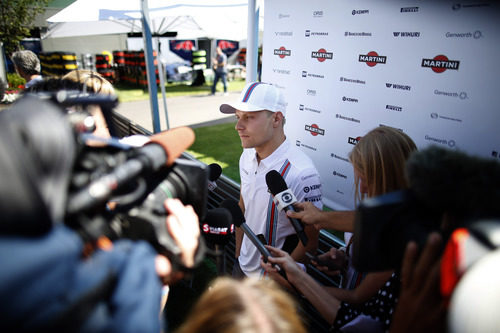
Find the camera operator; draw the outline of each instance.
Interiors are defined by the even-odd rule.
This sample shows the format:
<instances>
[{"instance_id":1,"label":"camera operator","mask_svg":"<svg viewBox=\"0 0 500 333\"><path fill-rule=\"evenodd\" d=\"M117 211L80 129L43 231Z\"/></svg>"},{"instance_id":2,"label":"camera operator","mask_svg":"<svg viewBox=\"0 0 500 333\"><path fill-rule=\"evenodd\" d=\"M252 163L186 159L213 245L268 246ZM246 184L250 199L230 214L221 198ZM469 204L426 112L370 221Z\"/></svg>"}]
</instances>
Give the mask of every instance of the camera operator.
<instances>
[{"instance_id":1,"label":"camera operator","mask_svg":"<svg viewBox=\"0 0 500 333\"><path fill-rule=\"evenodd\" d=\"M309 300L321 314L332 326L332 330L336 331L349 326L356 330L368 329L370 331L378 331L389 327L393 310L397 301L400 283L398 274L391 270L387 271L365 273L356 271L349 262L346 289L322 286L298 266L289 255L279 249L268 247L273 257L269 258L269 264L261 263L274 279L286 283L271 264L279 264L285 271L289 282ZM396 190L407 188L408 184L404 173L404 167L407 159L416 148L414 142L405 134L393 128L387 127L379 127L372 130L362 137L349 155L354 169L356 192L356 198L371 197ZM352 254L351 241L357 236L354 234L349 243L347 251L348 259ZM354 224L354 212L344 212L344 216L350 213L349 223Z\"/></svg>"},{"instance_id":2,"label":"camera operator","mask_svg":"<svg viewBox=\"0 0 500 333\"><path fill-rule=\"evenodd\" d=\"M162 327L160 320L162 283L168 282L178 275L167 258L158 254L146 241L117 240L112 243L103 236L97 242L97 248L88 256L84 255L84 240L79 232L67 227L64 223L67 200L67 193L76 151L74 133L64 114L53 105L45 101L27 96L22 98L10 109L0 112L0 209L2 216L0 227L0 250L3 255L0 273L0 330L21 332L28 331L136 332L159 332ZM183 205L178 199L167 199L164 206L167 212L165 224L179 250L179 258L184 267L193 267L195 261L194 256L199 244L199 229L198 218L192 207Z\"/></svg>"},{"instance_id":3,"label":"camera operator","mask_svg":"<svg viewBox=\"0 0 500 333\"><path fill-rule=\"evenodd\" d=\"M419 202L418 208L428 212L429 217L438 216L442 222L438 231L429 233L425 243L420 239L414 239L408 242L402 262L402 284L400 298L394 316L390 331L394 333L403 332L433 332L454 331L454 327L449 327L448 302L453 307L456 289L452 289L452 300L443 291L442 284L449 272L446 265L450 260L458 260L451 265L458 271L465 269L465 272L452 272L458 275L458 286L468 277L470 268L472 272L488 255L481 252L484 246L486 253L492 253L499 245L495 235L499 229L500 207L500 164L495 160L470 156L464 153L436 147L431 147L414 154L408 161L407 170L410 186ZM496 287L485 283L480 288L474 280L474 292L460 299L462 309L466 309L466 317L463 312L456 318L461 322L453 323L465 331L474 331L481 332L494 321L482 322L492 316L483 311L495 311L486 299L480 299L481 295L488 294L495 298ZM450 236L460 228L467 229L478 243L463 246L460 242L467 242L462 235L457 245ZM458 258L447 256L443 250L445 242L454 247ZM490 269L489 276L495 276L498 272ZM403 211L402 218L410 213ZM463 261L468 262L465 268Z\"/></svg>"}]
</instances>

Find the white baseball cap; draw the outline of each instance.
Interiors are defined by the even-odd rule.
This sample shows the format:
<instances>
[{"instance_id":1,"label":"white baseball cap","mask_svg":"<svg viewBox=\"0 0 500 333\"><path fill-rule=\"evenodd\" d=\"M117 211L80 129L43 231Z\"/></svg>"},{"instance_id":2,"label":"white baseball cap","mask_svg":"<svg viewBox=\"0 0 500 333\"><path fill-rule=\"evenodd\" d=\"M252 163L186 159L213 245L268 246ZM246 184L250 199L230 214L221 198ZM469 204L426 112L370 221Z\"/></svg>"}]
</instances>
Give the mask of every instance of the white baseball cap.
<instances>
[{"instance_id":1,"label":"white baseball cap","mask_svg":"<svg viewBox=\"0 0 500 333\"><path fill-rule=\"evenodd\" d=\"M280 90L271 84L259 82L249 82L240 94L239 101L231 104L223 104L219 107L221 112L227 114L231 114L238 110L248 112L267 110L273 112L281 112L285 115L285 108L284 97Z\"/></svg>"}]
</instances>

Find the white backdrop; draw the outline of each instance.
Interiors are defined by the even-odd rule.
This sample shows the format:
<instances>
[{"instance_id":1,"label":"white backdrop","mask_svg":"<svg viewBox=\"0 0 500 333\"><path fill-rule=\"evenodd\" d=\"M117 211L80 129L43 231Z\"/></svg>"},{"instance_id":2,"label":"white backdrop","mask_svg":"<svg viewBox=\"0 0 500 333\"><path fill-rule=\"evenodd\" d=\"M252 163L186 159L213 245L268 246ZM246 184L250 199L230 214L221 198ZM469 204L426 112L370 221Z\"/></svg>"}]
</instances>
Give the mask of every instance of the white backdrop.
<instances>
[{"instance_id":1,"label":"white backdrop","mask_svg":"<svg viewBox=\"0 0 500 333\"><path fill-rule=\"evenodd\" d=\"M497 128L500 123L500 74L498 61L500 53L500 7L497 1L439 1L307 0L265 0L265 27L263 45L263 81L273 83L284 90L288 102L286 134L313 159L322 177L324 204L335 209L353 209L353 172L347 156L358 138L374 127L385 125L400 129L409 135L420 148L434 144L500 160L500 132Z\"/></svg>"}]
</instances>

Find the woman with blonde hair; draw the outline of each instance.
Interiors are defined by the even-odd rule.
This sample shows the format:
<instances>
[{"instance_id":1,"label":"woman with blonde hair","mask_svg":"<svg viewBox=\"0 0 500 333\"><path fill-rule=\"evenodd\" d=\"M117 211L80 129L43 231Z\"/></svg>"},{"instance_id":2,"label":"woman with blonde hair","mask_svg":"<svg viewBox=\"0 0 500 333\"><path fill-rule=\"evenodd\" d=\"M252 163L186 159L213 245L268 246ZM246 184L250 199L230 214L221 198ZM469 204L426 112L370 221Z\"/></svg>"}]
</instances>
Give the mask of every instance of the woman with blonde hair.
<instances>
[{"instance_id":1,"label":"woman with blonde hair","mask_svg":"<svg viewBox=\"0 0 500 333\"><path fill-rule=\"evenodd\" d=\"M215 280L214 285L204 293L192 309L184 324L180 327L177 333L197 333L201 332L210 333L269 333L274 332L297 333L305 333L306 331L297 312L296 303L287 293L278 287L273 280L260 280L253 278L238 280L226 277L220 277Z\"/></svg>"},{"instance_id":2,"label":"woman with blonde hair","mask_svg":"<svg viewBox=\"0 0 500 333\"><path fill-rule=\"evenodd\" d=\"M275 279L285 285L289 283L302 293L332 326L332 332L349 327L355 331L362 331L366 329L374 332L388 329L399 293L400 283L399 275L393 271L373 272L366 274L356 271L352 266L349 259L352 255L351 243L354 236L346 238L347 248L343 251L334 248L319 257L323 259L335 259L342 256L347 257L345 281L343 288L325 287L320 285L297 265L289 255L279 249L268 247L273 257L269 258L269 263L261 263L262 267ZM409 187L405 173L406 162L412 152L416 151L416 146L412 140L401 131L390 127L381 126L372 130L362 137L353 149L349 156L354 172L355 202L366 197L372 197ZM322 213L318 209L317 213L323 219L337 219L342 220L343 226L348 226L345 231L352 231L354 224L355 211ZM270 264L278 264L286 271L288 282L284 281L277 273L275 268ZM327 267L318 267L323 271L329 274ZM300 204L303 209L305 204Z\"/></svg>"},{"instance_id":3,"label":"woman with blonde hair","mask_svg":"<svg viewBox=\"0 0 500 333\"><path fill-rule=\"evenodd\" d=\"M64 80L69 80L75 82L80 83L84 85L83 89L88 91L94 93L109 95L116 95L115 91L112 84L105 78L103 77L97 72L91 70L80 69L74 70L68 73L61 78Z\"/></svg>"}]
</instances>

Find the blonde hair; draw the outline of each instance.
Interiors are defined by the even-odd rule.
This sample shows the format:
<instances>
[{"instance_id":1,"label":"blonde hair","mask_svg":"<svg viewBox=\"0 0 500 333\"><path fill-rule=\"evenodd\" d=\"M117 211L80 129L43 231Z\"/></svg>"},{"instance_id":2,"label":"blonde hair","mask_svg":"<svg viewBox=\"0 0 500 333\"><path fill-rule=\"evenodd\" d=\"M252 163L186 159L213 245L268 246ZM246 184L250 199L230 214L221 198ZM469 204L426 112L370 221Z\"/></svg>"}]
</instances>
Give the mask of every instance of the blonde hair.
<instances>
[{"instance_id":1,"label":"blonde hair","mask_svg":"<svg viewBox=\"0 0 500 333\"><path fill-rule=\"evenodd\" d=\"M204 293L191 311L185 322L176 333L196 333L201 332L212 333L269 333L274 332L305 333L306 331L297 312L295 301L272 280L258 280L254 278L247 278L243 280L237 280L226 277L221 277L216 279L212 287Z\"/></svg>"},{"instance_id":2,"label":"blonde hair","mask_svg":"<svg viewBox=\"0 0 500 333\"><path fill-rule=\"evenodd\" d=\"M418 149L410 137L401 131L391 127L381 126L370 131L364 136L360 140L353 149L349 156L349 158L354 168L359 174L355 176L355 201L363 199L364 195L359 192L360 176L363 177L367 184L368 190L367 196L372 197L390 192L407 188L408 184L405 174L405 163L412 152Z\"/></svg>"},{"instance_id":3,"label":"blonde hair","mask_svg":"<svg viewBox=\"0 0 500 333\"><path fill-rule=\"evenodd\" d=\"M79 83L83 84L86 89L89 89L91 92L96 93L110 95L116 95L115 91L111 83L97 72L89 70L80 69L78 70L74 70L70 72L63 76L63 80L68 80Z\"/></svg>"}]
</instances>

